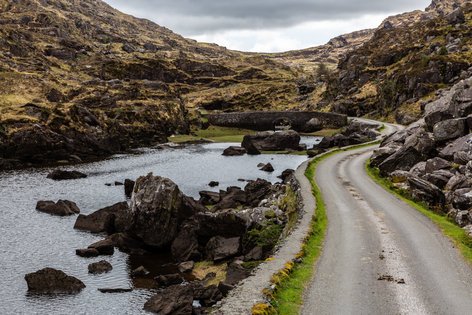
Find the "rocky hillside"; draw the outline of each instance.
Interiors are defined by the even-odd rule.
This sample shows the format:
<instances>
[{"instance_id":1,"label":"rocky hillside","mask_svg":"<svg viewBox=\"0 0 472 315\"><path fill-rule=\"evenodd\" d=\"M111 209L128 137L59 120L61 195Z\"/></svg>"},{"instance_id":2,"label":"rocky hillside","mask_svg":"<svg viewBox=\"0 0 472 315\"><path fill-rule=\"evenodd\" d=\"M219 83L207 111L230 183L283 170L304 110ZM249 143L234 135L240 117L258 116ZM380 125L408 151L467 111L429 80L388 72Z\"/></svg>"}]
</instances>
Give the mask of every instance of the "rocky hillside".
<instances>
[{"instance_id":1,"label":"rocky hillside","mask_svg":"<svg viewBox=\"0 0 472 315\"><path fill-rule=\"evenodd\" d=\"M404 130L397 133L384 140L380 149L376 151L372 158L371 165L379 168L382 175L389 176L398 187L420 201L425 202L440 212L445 213L459 225L466 228L472 236L472 174L472 137L470 133L472 129L472 76L454 85L451 89L439 94L439 98L425 106L425 117L416 122Z\"/></svg>"},{"instance_id":2,"label":"rocky hillside","mask_svg":"<svg viewBox=\"0 0 472 315\"><path fill-rule=\"evenodd\" d=\"M424 11L416 11L391 17L385 20L369 40L362 45L348 52L340 62L337 71L330 79L326 91L319 102L313 108L338 111L355 116L369 115L381 118L385 117L403 123L413 122L421 116L425 102L436 99L435 92L439 89L446 88L465 78L472 62L471 41L472 9L469 1L435 1Z\"/></svg>"},{"instance_id":3,"label":"rocky hillside","mask_svg":"<svg viewBox=\"0 0 472 315\"><path fill-rule=\"evenodd\" d=\"M288 108L294 104L299 92L295 78L297 74L284 65L260 56L229 51L216 45L200 43L186 39L149 21L135 18L117 11L100 0L0 0L0 159L0 164L4 167L26 162L39 163L62 160L75 161L100 157L132 147L165 141L167 136L173 133L184 133L188 131L193 108L224 109Z\"/></svg>"}]
</instances>

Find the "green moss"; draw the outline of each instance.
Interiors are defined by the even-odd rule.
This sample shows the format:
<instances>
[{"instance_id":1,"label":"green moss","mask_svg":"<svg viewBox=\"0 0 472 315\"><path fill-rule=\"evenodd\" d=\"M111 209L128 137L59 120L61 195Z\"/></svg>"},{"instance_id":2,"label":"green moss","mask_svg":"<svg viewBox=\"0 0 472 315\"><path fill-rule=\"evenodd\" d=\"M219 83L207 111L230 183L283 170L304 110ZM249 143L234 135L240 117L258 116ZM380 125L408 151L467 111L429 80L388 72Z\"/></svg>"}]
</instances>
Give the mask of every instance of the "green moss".
<instances>
[{"instance_id":1,"label":"green moss","mask_svg":"<svg viewBox=\"0 0 472 315\"><path fill-rule=\"evenodd\" d=\"M438 213L430 209L426 204L414 201L409 196L405 191L397 189L389 180L380 176L378 169L370 167L370 161L367 161L366 168L368 175L376 182L389 192L395 195L400 199L423 214L436 224L446 236L450 238L454 242L469 264L472 264L472 238L468 236L464 229L459 227L446 216Z\"/></svg>"},{"instance_id":2,"label":"green moss","mask_svg":"<svg viewBox=\"0 0 472 315\"><path fill-rule=\"evenodd\" d=\"M254 229L250 230L247 234L247 241L251 243L261 247L265 250L271 250L277 243L279 239L283 229L283 227L274 223L270 223L261 229Z\"/></svg>"}]
</instances>

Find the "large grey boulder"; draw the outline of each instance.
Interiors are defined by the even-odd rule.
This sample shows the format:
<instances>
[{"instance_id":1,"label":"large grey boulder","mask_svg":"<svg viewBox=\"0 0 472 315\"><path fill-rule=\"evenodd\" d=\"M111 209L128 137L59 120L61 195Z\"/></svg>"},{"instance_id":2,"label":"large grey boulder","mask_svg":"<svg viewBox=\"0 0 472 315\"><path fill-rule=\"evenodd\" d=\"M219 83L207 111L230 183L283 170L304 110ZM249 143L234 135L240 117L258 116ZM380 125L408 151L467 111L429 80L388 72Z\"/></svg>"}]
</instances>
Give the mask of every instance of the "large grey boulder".
<instances>
[{"instance_id":1,"label":"large grey boulder","mask_svg":"<svg viewBox=\"0 0 472 315\"><path fill-rule=\"evenodd\" d=\"M126 223L126 218L128 214L129 210L128 204L125 202L121 202L112 206L101 209L91 214L87 215L79 215L74 225L74 229L83 230L95 233L108 232L106 233L122 232Z\"/></svg>"},{"instance_id":2,"label":"large grey boulder","mask_svg":"<svg viewBox=\"0 0 472 315\"><path fill-rule=\"evenodd\" d=\"M442 169L446 169L451 167L451 163L450 162L438 157L435 157L426 161L425 170L426 173L432 173L435 171L441 170Z\"/></svg>"},{"instance_id":3,"label":"large grey boulder","mask_svg":"<svg viewBox=\"0 0 472 315\"><path fill-rule=\"evenodd\" d=\"M434 138L437 142L441 142L462 137L468 133L468 128L465 119L452 119L441 121L434 125L433 130Z\"/></svg>"},{"instance_id":4,"label":"large grey boulder","mask_svg":"<svg viewBox=\"0 0 472 315\"><path fill-rule=\"evenodd\" d=\"M401 170L406 171L410 170L414 165L423 160L422 154L412 147L404 147L383 161L378 167L382 174L388 174L393 172L397 170Z\"/></svg>"},{"instance_id":5,"label":"large grey boulder","mask_svg":"<svg viewBox=\"0 0 472 315\"><path fill-rule=\"evenodd\" d=\"M443 207L446 200L446 198L442 190L433 184L427 181L417 177L412 176L407 179L410 186L411 191L410 191L412 195L415 199L427 202L430 206L438 206Z\"/></svg>"},{"instance_id":6,"label":"large grey boulder","mask_svg":"<svg viewBox=\"0 0 472 315\"><path fill-rule=\"evenodd\" d=\"M240 246L240 237L226 238L219 236L215 236L209 240L206 246L206 253L207 259L214 260L212 261L217 261L225 259L236 256L238 254Z\"/></svg>"},{"instance_id":7,"label":"large grey boulder","mask_svg":"<svg viewBox=\"0 0 472 315\"><path fill-rule=\"evenodd\" d=\"M461 151L465 152L470 153L472 152L472 135L467 135L457 139L451 143L449 144L439 152L439 156L447 160L453 160L454 156L455 153Z\"/></svg>"},{"instance_id":8,"label":"large grey boulder","mask_svg":"<svg viewBox=\"0 0 472 315\"><path fill-rule=\"evenodd\" d=\"M28 287L28 291L35 293L46 294L72 294L79 293L86 286L83 282L73 276L69 276L62 271L51 268L45 268L36 272L25 275L25 279Z\"/></svg>"},{"instance_id":9,"label":"large grey boulder","mask_svg":"<svg viewBox=\"0 0 472 315\"><path fill-rule=\"evenodd\" d=\"M280 151L289 149L296 150L300 147L300 142L301 138L299 134L293 130L284 131L276 132L269 131L256 133L255 135L246 135L243 140L242 145L245 149L250 149L254 147L261 151Z\"/></svg>"},{"instance_id":10,"label":"large grey boulder","mask_svg":"<svg viewBox=\"0 0 472 315\"><path fill-rule=\"evenodd\" d=\"M127 229L128 232L138 237L149 246L162 247L170 245L177 235L181 223L186 219L190 217L200 210L194 201L183 195L178 186L174 182L169 179L157 176L151 173L146 176L138 178L135 184L131 201L129 225Z\"/></svg>"}]
</instances>

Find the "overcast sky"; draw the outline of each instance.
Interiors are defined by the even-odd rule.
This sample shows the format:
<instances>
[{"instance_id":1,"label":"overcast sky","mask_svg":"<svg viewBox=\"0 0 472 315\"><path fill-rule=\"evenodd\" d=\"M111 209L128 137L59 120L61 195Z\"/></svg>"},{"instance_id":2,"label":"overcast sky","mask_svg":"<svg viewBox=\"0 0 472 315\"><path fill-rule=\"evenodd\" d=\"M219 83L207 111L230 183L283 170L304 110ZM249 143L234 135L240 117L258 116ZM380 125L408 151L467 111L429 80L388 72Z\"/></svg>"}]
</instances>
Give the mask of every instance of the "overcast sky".
<instances>
[{"instance_id":1,"label":"overcast sky","mask_svg":"<svg viewBox=\"0 0 472 315\"><path fill-rule=\"evenodd\" d=\"M147 18L184 36L206 42L212 42L233 49L245 51L270 52L277 52L310 47L325 43L333 37L361 29L377 27L387 16L417 9L423 9L429 5L432 0L265 0L108 0L104 0L114 7L126 13L139 17Z\"/></svg>"}]
</instances>

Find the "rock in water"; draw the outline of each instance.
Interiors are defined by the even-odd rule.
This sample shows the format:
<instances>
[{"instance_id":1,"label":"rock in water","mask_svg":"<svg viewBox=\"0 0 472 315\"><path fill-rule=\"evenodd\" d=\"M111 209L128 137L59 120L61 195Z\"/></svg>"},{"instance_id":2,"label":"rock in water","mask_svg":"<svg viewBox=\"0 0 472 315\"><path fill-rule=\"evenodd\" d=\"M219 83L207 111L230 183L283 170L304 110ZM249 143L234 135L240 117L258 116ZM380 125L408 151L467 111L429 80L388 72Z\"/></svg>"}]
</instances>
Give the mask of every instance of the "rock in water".
<instances>
[{"instance_id":1,"label":"rock in water","mask_svg":"<svg viewBox=\"0 0 472 315\"><path fill-rule=\"evenodd\" d=\"M246 149L241 147L231 146L224 150L224 151L222 155L225 156L241 156L247 153Z\"/></svg>"},{"instance_id":2,"label":"rock in water","mask_svg":"<svg viewBox=\"0 0 472 315\"><path fill-rule=\"evenodd\" d=\"M113 269L112 265L108 262L104 260L98 262L89 264L88 267L88 272L92 274L99 274L106 273L112 270Z\"/></svg>"},{"instance_id":3,"label":"rock in water","mask_svg":"<svg viewBox=\"0 0 472 315\"><path fill-rule=\"evenodd\" d=\"M249 151L253 147L260 151L281 151L289 149L298 150L300 146L300 142L301 138L299 134L295 131L289 130L290 131L275 132L269 131L256 133L255 135L246 135L243 140L242 147Z\"/></svg>"},{"instance_id":4,"label":"rock in water","mask_svg":"<svg viewBox=\"0 0 472 315\"><path fill-rule=\"evenodd\" d=\"M134 188L135 182L135 181L129 179L125 179L124 184L125 196L129 198L131 198L132 193Z\"/></svg>"},{"instance_id":5,"label":"rock in water","mask_svg":"<svg viewBox=\"0 0 472 315\"><path fill-rule=\"evenodd\" d=\"M47 294L72 294L79 293L86 286L83 282L73 276L69 276L62 271L51 268L45 268L43 269L26 275L25 278L28 287L28 291L36 293Z\"/></svg>"},{"instance_id":6,"label":"rock in water","mask_svg":"<svg viewBox=\"0 0 472 315\"><path fill-rule=\"evenodd\" d=\"M70 171L56 170L47 175L47 178L58 181L65 180L70 180L75 179L86 178L87 176L86 174L76 171Z\"/></svg>"},{"instance_id":7,"label":"rock in water","mask_svg":"<svg viewBox=\"0 0 472 315\"><path fill-rule=\"evenodd\" d=\"M187 314L192 314L193 294L193 289L189 286L184 286L177 285L166 288L152 297L146 302L144 306L144 310L158 314L162 315Z\"/></svg>"},{"instance_id":8,"label":"rock in water","mask_svg":"<svg viewBox=\"0 0 472 315\"><path fill-rule=\"evenodd\" d=\"M127 214L129 208L127 202L121 202L109 207L104 208L97 211L91 214L87 215L79 215L75 223L74 229L84 230L94 233L108 232L106 233L121 232L121 227L122 223L123 219Z\"/></svg>"},{"instance_id":9,"label":"rock in water","mask_svg":"<svg viewBox=\"0 0 472 315\"><path fill-rule=\"evenodd\" d=\"M75 203L67 200L59 200L56 204L52 201L38 201L36 206L36 210L53 215L62 216L68 216L80 213L80 210Z\"/></svg>"},{"instance_id":10,"label":"rock in water","mask_svg":"<svg viewBox=\"0 0 472 315\"><path fill-rule=\"evenodd\" d=\"M267 172L274 172L274 168L271 163L267 163L267 164L261 167L260 170Z\"/></svg>"},{"instance_id":11,"label":"rock in water","mask_svg":"<svg viewBox=\"0 0 472 315\"><path fill-rule=\"evenodd\" d=\"M140 177L136 182L133 195L131 199L130 221L129 232L139 237L142 241L148 245L158 247L163 247L171 244L176 237L181 223L198 211L196 203L192 201L189 197L184 196L176 184L169 179L157 176L151 173L144 177Z\"/></svg>"}]
</instances>

